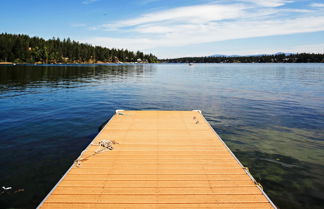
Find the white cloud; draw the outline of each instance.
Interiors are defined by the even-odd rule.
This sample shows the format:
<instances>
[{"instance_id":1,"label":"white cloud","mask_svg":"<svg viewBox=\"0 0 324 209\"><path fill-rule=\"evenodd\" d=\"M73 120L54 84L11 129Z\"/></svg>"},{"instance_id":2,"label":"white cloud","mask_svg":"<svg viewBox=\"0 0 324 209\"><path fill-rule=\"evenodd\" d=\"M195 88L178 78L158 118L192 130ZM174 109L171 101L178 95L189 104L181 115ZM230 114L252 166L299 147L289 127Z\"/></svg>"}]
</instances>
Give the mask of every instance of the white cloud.
<instances>
[{"instance_id":1,"label":"white cloud","mask_svg":"<svg viewBox=\"0 0 324 209\"><path fill-rule=\"evenodd\" d=\"M181 7L158 12L145 14L137 18L115 22L116 23L103 25L100 27L109 30L119 28L128 27L146 24L153 23L158 23L162 22L166 23L185 22L198 23L203 22L216 21L230 19L238 18L243 16L244 8L246 8L241 5L212 5L208 4L204 5Z\"/></svg>"},{"instance_id":2,"label":"white cloud","mask_svg":"<svg viewBox=\"0 0 324 209\"><path fill-rule=\"evenodd\" d=\"M265 7L277 7L282 6L288 3L292 3L294 1L290 0L242 0L242 2L248 2L253 3L260 6Z\"/></svg>"},{"instance_id":3,"label":"white cloud","mask_svg":"<svg viewBox=\"0 0 324 209\"><path fill-rule=\"evenodd\" d=\"M310 5L310 6L318 8L324 8L324 3L314 3Z\"/></svg>"},{"instance_id":4,"label":"white cloud","mask_svg":"<svg viewBox=\"0 0 324 209\"><path fill-rule=\"evenodd\" d=\"M147 49L159 47L169 47L180 46L228 40L255 37L277 35L281 35L305 32L321 31L324 30L324 16L319 17L305 17L293 19L289 19L284 21L280 20L275 20L257 21L253 20L247 21L237 21L230 24L226 22L217 23L219 22L204 24L179 24L175 27L166 25L162 26L150 25L142 26L135 29L138 33L150 34L154 33L159 35L155 37L139 38L123 38L101 37L97 37L86 40L86 42L98 45L98 44L110 47L140 49Z\"/></svg>"},{"instance_id":5,"label":"white cloud","mask_svg":"<svg viewBox=\"0 0 324 209\"><path fill-rule=\"evenodd\" d=\"M118 48L127 48L133 50L147 50L165 47L179 47L228 40L277 35L283 35L307 32L324 31L324 15L315 9L307 8L280 8L280 6L293 2L290 0L274 0L270 1L248 0L239 0L240 3L224 4L206 4L191 6L181 7L144 14L131 19L121 20L103 25L90 27L93 30L106 30L112 33L117 32L125 37L93 37L83 41L92 44Z\"/></svg>"},{"instance_id":6,"label":"white cloud","mask_svg":"<svg viewBox=\"0 0 324 209\"><path fill-rule=\"evenodd\" d=\"M156 40L147 38L122 38L102 37L95 37L87 40L81 40L81 42L84 42L89 43L95 45L105 46L111 48L123 48L133 50L137 50L150 48L155 47L160 45L156 45Z\"/></svg>"},{"instance_id":7,"label":"white cloud","mask_svg":"<svg viewBox=\"0 0 324 209\"><path fill-rule=\"evenodd\" d=\"M320 53L324 54L324 43L322 44L316 44L302 45L296 46L287 51L295 52L300 53Z\"/></svg>"},{"instance_id":8,"label":"white cloud","mask_svg":"<svg viewBox=\"0 0 324 209\"><path fill-rule=\"evenodd\" d=\"M221 51L218 53L223 54L229 55L233 54L244 55L266 54L272 54L280 52L297 53L323 53L324 55L324 43L322 44L314 44L302 45L298 45L291 47L287 47L281 46L283 47L266 48L262 49L258 48L242 49L241 50L235 49L234 51L230 50L226 51ZM202 56L206 56L205 52ZM211 53L215 53L214 51Z\"/></svg>"}]
</instances>

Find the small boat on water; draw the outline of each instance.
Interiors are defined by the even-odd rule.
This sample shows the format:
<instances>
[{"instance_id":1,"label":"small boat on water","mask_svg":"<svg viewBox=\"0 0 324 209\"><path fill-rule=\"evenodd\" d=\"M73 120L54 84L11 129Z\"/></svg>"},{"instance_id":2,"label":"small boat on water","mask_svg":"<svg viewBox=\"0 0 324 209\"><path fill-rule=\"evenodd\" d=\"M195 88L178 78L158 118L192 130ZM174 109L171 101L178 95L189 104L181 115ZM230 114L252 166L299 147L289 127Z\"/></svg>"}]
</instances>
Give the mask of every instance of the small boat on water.
<instances>
[{"instance_id":1,"label":"small boat on water","mask_svg":"<svg viewBox=\"0 0 324 209\"><path fill-rule=\"evenodd\" d=\"M192 66L193 64L194 63L189 63L189 66Z\"/></svg>"}]
</instances>

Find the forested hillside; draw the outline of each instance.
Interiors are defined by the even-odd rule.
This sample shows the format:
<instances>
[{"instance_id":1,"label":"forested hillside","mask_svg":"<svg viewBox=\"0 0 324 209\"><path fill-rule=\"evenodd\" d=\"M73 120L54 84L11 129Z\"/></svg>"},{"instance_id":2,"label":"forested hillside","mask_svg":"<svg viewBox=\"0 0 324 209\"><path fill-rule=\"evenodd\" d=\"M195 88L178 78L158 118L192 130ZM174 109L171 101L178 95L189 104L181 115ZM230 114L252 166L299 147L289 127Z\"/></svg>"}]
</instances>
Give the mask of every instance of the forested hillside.
<instances>
[{"instance_id":1,"label":"forested hillside","mask_svg":"<svg viewBox=\"0 0 324 209\"><path fill-rule=\"evenodd\" d=\"M251 56L232 56L228 57L224 56L220 56L214 57L216 56L202 57L187 57L170 59L166 59L160 60L161 62L174 63L311 63L309 62L318 63L324 63L324 54L311 54L307 53L293 54L286 55L282 53L282 54L269 55Z\"/></svg>"},{"instance_id":2,"label":"forested hillside","mask_svg":"<svg viewBox=\"0 0 324 209\"><path fill-rule=\"evenodd\" d=\"M0 36L0 62L30 63L87 63L110 62L135 62L139 61L152 63L157 62L157 57L151 54L145 54L139 51L133 52L125 49L111 49L103 47L71 41L69 38L61 40L58 38L54 38L47 40L37 37L30 37L27 35L19 35L3 33Z\"/></svg>"}]
</instances>

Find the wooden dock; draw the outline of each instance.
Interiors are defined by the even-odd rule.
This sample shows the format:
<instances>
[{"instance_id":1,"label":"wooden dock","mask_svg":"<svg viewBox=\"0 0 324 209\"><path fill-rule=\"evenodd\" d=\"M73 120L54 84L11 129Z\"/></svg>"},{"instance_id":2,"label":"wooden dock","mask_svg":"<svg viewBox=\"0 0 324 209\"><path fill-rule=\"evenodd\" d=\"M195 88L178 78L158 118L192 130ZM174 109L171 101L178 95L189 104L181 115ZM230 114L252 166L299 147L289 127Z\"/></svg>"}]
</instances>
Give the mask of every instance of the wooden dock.
<instances>
[{"instance_id":1,"label":"wooden dock","mask_svg":"<svg viewBox=\"0 0 324 209\"><path fill-rule=\"evenodd\" d=\"M241 164L205 119L200 111L121 111L117 112L80 156L39 206L39 208L106 208L120 209L125 208L148 209L189 209L198 208L202 209L211 208L277 208L267 196L249 173Z\"/></svg>"}]
</instances>

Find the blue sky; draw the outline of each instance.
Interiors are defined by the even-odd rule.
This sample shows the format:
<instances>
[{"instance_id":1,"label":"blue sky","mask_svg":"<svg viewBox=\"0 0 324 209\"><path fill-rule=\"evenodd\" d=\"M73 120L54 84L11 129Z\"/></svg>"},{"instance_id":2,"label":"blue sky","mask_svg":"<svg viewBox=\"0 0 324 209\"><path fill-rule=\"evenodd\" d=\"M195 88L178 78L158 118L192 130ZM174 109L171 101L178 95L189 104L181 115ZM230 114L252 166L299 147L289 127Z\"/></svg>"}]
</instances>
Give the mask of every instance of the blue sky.
<instances>
[{"instance_id":1,"label":"blue sky","mask_svg":"<svg viewBox=\"0 0 324 209\"><path fill-rule=\"evenodd\" d=\"M237 54L241 55L282 52L305 52L324 53L324 0L232 0L118 0L10 0L1 0L0 27L0 32L15 33L20 33L47 38L56 37L63 38L70 37L71 39L96 45L134 50L140 50L148 53L151 52L161 58L189 56L202 56L216 54Z\"/></svg>"}]
</instances>

